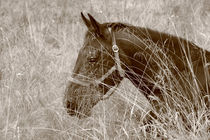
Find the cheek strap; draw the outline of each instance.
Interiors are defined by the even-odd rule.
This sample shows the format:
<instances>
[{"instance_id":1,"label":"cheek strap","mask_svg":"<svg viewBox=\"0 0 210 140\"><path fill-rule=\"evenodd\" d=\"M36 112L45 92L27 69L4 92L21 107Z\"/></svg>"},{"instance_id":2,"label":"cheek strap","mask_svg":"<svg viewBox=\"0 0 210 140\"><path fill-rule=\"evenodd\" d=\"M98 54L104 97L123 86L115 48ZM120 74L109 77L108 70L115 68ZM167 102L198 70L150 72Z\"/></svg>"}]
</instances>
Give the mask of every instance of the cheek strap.
<instances>
[{"instance_id":1,"label":"cheek strap","mask_svg":"<svg viewBox=\"0 0 210 140\"><path fill-rule=\"evenodd\" d=\"M126 72L122 69L120 60L119 55L119 47L117 46L115 37L114 32L113 32L111 27L108 28L108 29L111 35L112 39L112 50L114 53L115 60L116 68L119 73L120 76L123 77L124 77L125 73Z\"/></svg>"}]
</instances>

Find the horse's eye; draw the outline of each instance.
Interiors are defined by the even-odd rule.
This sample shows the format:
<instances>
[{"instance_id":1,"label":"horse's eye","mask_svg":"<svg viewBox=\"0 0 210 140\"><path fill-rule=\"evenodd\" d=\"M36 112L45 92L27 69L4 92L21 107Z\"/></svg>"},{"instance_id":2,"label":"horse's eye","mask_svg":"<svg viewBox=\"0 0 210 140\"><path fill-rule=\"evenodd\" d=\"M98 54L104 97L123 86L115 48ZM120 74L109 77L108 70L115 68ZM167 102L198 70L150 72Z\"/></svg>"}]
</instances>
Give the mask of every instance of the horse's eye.
<instances>
[{"instance_id":1,"label":"horse's eye","mask_svg":"<svg viewBox=\"0 0 210 140\"><path fill-rule=\"evenodd\" d=\"M97 58L93 57L89 57L91 58L88 58L88 61L92 63L97 61Z\"/></svg>"},{"instance_id":2,"label":"horse's eye","mask_svg":"<svg viewBox=\"0 0 210 140\"><path fill-rule=\"evenodd\" d=\"M90 47L87 55L88 61L91 63L93 63L97 61L99 57L99 51L97 49L93 48Z\"/></svg>"}]
</instances>

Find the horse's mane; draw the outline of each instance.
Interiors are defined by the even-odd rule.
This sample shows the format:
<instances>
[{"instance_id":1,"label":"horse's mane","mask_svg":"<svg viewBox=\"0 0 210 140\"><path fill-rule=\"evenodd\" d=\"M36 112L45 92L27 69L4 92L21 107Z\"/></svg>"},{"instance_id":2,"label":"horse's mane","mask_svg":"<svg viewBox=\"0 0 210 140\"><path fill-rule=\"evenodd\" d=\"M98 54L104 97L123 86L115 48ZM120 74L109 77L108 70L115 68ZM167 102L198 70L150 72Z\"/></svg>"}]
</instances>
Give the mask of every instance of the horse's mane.
<instances>
[{"instance_id":1,"label":"horse's mane","mask_svg":"<svg viewBox=\"0 0 210 140\"><path fill-rule=\"evenodd\" d=\"M141 38L149 38L153 40L154 41L156 41L160 39L160 38L164 40L167 38L167 39L171 38L171 39L175 40L179 39L180 42L180 40L182 41L186 41L190 42L189 41L183 38L175 36L175 35L170 34L162 32L148 28L137 26L132 25L130 24L118 22L115 22L111 23L104 23L106 27L111 27L113 31L117 32L121 32L121 31L134 34L135 35Z\"/></svg>"},{"instance_id":2,"label":"horse's mane","mask_svg":"<svg viewBox=\"0 0 210 140\"><path fill-rule=\"evenodd\" d=\"M129 24L118 22L114 22L112 23L104 23L106 27L111 27L113 31L118 32L126 32L130 34L133 34L138 37L142 39L149 39L153 41L155 43L159 42L160 44L160 40L163 43L165 43L165 41L173 42L174 45L185 45L187 44L191 46L195 46L199 48L196 44L184 38L180 37L176 35L171 34L163 32L162 32L148 28L144 27L136 26Z\"/></svg>"},{"instance_id":3,"label":"horse's mane","mask_svg":"<svg viewBox=\"0 0 210 140\"><path fill-rule=\"evenodd\" d=\"M192 52L196 52L199 53L198 49L199 47L194 43L184 38L180 37L176 35L169 34L164 32L162 32L148 28L136 26L129 24L118 22L113 22L111 23L105 23L103 24L107 27L111 27L114 32L125 32L129 34L133 34L138 37L142 39L149 39L153 41L154 43L158 43L162 42L163 43L162 45L167 42L167 43L172 45L166 46L170 48L169 49L173 48L172 46L176 47L173 49L178 49L178 45L180 47L186 46L190 46L190 50L191 48ZM210 52L208 51L206 51L206 56L208 61L210 61Z\"/></svg>"},{"instance_id":4,"label":"horse's mane","mask_svg":"<svg viewBox=\"0 0 210 140\"><path fill-rule=\"evenodd\" d=\"M150 28L141 27L132 25L130 24L119 22L108 22L101 24L105 27L109 27L113 30L111 31L118 32L125 32L129 34L134 34L134 35L139 37L142 38L149 38L153 40L153 41L158 40L163 37L164 38L172 37L174 36L166 33L165 33L150 29ZM92 33L88 32L87 31L86 36L91 36L91 34Z\"/></svg>"},{"instance_id":5,"label":"horse's mane","mask_svg":"<svg viewBox=\"0 0 210 140\"><path fill-rule=\"evenodd\" d=\"M130 29L132 25L127 24L125 23L117 22L114 22L110 23L104 23L106 27L111 27L113 31L117 32L125 29Z\"/></svg>"},{"instance_id":6,"label":"horse's mane","mask_svg":"<svg viewBox=\"0 0 210 140\"><path fill-rule=\"evenodd\" d=\"M109 22L101 24L105 27L111 27L112 31L117 32L122 32L135 35L137 37L140 39L143 39L150 40L155 43L163 43L160 45L164 45L165 47L165 43L167 43L171 45L167 45L168 49L176 49L177 50L184 46L190 46L190 50L191 48L194 52L198 52L197 48L199 48L196 44L188 40L183 38L176 35L169 34L164 32L162 32L148 28L144 27L136 26L130 24L119 22ZM206 51L207 54L205 55L209 58L207 59L210 60L210 52ZM173 51L175 50L171 50Z\"/></svg>"},{"instance_id":7,"label":"horse's mane","mask_svg":"<svg viewBox=\"0 0 210 140\"><path fill-rule=\"evenodd\" d=\"M148 28L136 26L129 24L118 22L115 22L111 23L105 23L105 26L110 27L111 27L114 32L125 32L129 34L132 34L142 39L149 39L153 41L155 43L159 41L161 39L163 43L165 40L172 40L177 43L180 41L183 42L189 42L183 38L179 37L169 34L155 30Z\"/></svg>"}]
</instances>

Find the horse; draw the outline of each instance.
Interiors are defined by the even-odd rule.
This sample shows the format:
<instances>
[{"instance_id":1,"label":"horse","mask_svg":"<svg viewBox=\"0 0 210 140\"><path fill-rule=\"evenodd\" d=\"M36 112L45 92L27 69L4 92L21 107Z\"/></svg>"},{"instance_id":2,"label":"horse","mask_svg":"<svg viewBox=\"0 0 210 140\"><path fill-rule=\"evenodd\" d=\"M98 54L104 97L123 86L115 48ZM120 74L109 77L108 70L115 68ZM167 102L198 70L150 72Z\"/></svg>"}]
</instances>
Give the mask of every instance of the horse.
<instances>
[{"instance_id":1,"label":"horse","mask_svg":"<svg viewBox=\"0 0 210 140\"><path fill-rule=\"evenodd\" d=\"M154 107L160 106L160 101L164 102L167 100L164 95L168 94L167 98L177 96L181 97L181 102L186 102L185 99L189 99L189 104L195 97L191 92L202 94L202 97L209 95L210 87L209 83L210 77L209 78L210 70L207 68L210 61L210 52L199 47L195 44L183 38L173 35L146 28L135 26L129 24L118 22L99 23L93 16L88 13L88 19L81 11L81 17L87 28L83 45L79 52L73 72L72 77L65 90L64 105L67 111L70 116L76 116L79 118L85 118L91 115L92 108L108 94L112 94L124 78L129 79L149 101ZM159 100L153 100L155 96Z\"/></svg>"}]
</instances>

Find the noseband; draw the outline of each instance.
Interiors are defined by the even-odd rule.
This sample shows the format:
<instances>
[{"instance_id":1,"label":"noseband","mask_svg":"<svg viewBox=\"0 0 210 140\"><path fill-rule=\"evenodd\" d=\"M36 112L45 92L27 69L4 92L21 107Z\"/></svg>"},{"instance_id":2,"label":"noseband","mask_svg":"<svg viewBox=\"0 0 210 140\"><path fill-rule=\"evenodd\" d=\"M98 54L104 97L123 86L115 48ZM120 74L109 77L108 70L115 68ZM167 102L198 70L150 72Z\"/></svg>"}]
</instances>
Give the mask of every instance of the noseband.
<instances>
[{"instance_id":1,"label":"noseband","mask_svg":"<svg viewBox=\"0 0 210 140\"><path fill-rule=\"evenodd\" d=\"M108 29L111 35L112 41L112 50L114 54L115 65L110 69L109 69L107 73L106 73L100 78L96 80L86 82L72 78L70 80L71 82L82 85L83 86L89 86L91 84L98 86L100 84L107 86L106 85L106 84L102 82L115 71L117 71L119 74L121 78L123 78L125 74L125 71L122 69L119 56L119 48L116 43L116 39L111 27L108 27ZM109 98L113 93L116 89L118 85L113 86L106 94L106 98L104 94L104 97L100 100L103 100Z\"/></svg>"}]
</instances>

